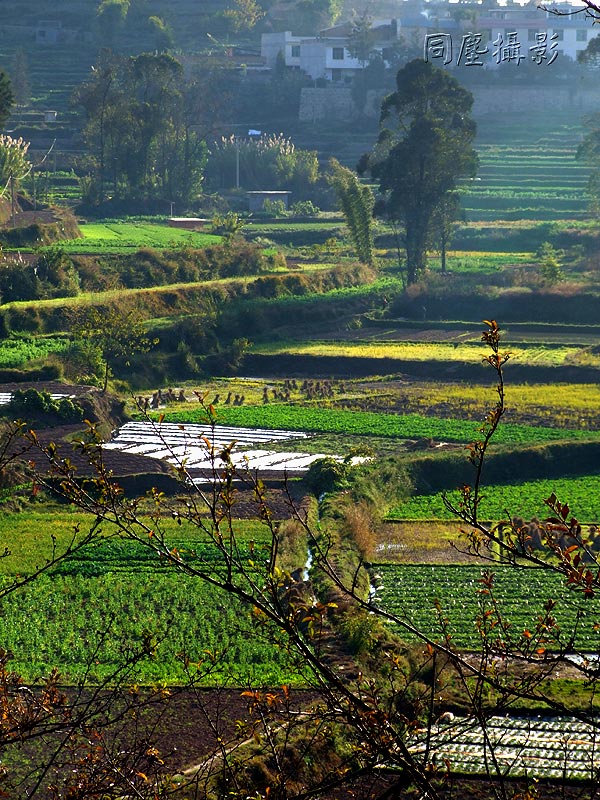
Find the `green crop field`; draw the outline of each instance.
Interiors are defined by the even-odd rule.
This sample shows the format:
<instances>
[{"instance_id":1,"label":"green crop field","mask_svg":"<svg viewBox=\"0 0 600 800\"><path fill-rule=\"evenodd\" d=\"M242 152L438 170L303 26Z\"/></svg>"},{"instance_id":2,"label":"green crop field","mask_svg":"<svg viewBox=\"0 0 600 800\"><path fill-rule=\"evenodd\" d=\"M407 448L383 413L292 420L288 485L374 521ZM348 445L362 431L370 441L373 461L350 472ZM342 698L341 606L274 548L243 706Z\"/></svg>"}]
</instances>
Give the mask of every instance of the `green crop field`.
<instances>
[{"instance_id":1,"label":"green crop field","mask_svg":"<svg viewBox=\"0 0 600 800\"><path fill-rule=\"evenodd\" d=\"M0 601L0 636L4 647L15 654L11 665L28 680L35 681L59 664L62 682L70 683L83 678L93 681L105 678L121 663L123 656L150 637L155 645L156 655L140 664L136 680L146 684L161 681L173 684L186 681L186 661L203 664L200 669L207 672L206 683L211 685L228 682L243 686L250 679L258 685L278 685L301 680L284 654L274 645L265 622L259 622L231 596L168 565L144 545L116 536L110 525L104 525L104 534L93 544L61 562L49 572ZM0 543L10 551L0 562L0 580L4 586L46 564L55 546L60 553L72 539L80 540L91 520L81 513L61 509L54 511L28 511L0 516ZM161 526L166 528L170 548L176 547L179 558L191 564L200 560L217 572L221 569L215 550L206 534L193 526L166 520ZM241 556L259 567L262 547L270 541L267 529L258 521L236 521L234 525Z\"/></svg>"},{"instance_id":2,"label":"green crop field","mask_svg":"<svg viewBox=\"0 0 600 800\"><path fill-rule=\"evenodd\" d=\"M481 646L481 637L476 623L492 605L492 597L497 600L501 613L511 625L509 632L499 628L492 635L505 640L511 636L517 647L527 644L522 632L534 630L539 615L543 614L544 603L550 598L559 601L554 612L559 628L545 645L547 650L557 649L561 643L564 647L573 630L577 631L575 646L586 652L597 652L600 644L600 631L595 629L598 615L593 602L584 600L583 596L565 587L564 582L559 576L532 568L509 568L498 565L491 570L495 577L493 595L483 593L482 568L478 566L418 565L399 565L377 564L375 568L378 586L375 603L384 609L397 615L411 626L423 632L432 639L441 639L440 618L434 604L439 600L441 616L447 619L453 645L459 649L478 650ZM407 639L415 638L409 631L400 625L400 634ZM579 613L581 621L576 622Z\"/></svg>"},{"instance_id":3,"label":"green crop field","mask_svg":"<svg viewBox=\"0 0 600 800\"><path fill-rule=\"evenodd\" d=\"M343 410L335 408L310 407L271 403L265 406L239 407L219 406L217 423L246 427L274 428L287 430L312 431L404 438L432 438L451 442L468 443L478 436L478 423L452 419L440 419L414 414L406 415ZM495 441L499 443L533 443L563 439L586 439L593 435L586 431L555 429L537 426L505 424L499 429ZM206 416L202 409L194 411L165 411L164 421L186 423L206 423Z\"/></svg>"},{"instance_id":4,"label":"green crop field","mask_svg":"<svg viewBox=\"0 0 600 800\"><path fill-rule=\"evenodd\" d=\"M20 337L5 339L0 342L0 368L19 368L31 360L43 358L51 353L59 352L65 349L69 343L67 339L63 337Z\"/></svg>"},{"instance_id":5,"label":"green crop field","mask_svg":"<svg viewBox=\"0 0 600 800\"><path fill-rule=\"evenodd\" d=\"M495 521L517 515L526 519L547 517L550 512L544 501L554 492L561 501L569 504L573 514L582 521L592 523L600 522L600 474L569 478L542 479L511 484L497 484L485 486L479 510L479 518ZM445 507L442 492L430 495L414 496L390 512L390 518L413 520L448 520L455 519L455 515ZM458 492L448 492L448 499L458 505L459 497Z\"/></svg>"},{"instance_id":6,"label":"green crop field","mask_svg":"<svg viewBox=\"0 0 600 800\"><path fill-rule=\"evenodd\" d=\"M564 219L583 219L589 214L586 188L589 175L589 165L576 159L577 145L583 130L581 121L572 115L558 114L553 117L541 113L539 120L500 119L494 114L479 122L477 148L480 164L476 179L464 182L461 190L463 207L469 220L478 221L498 219L511 220L527 219L545 221Z\"/></svg>"},{"instance_id":7,"label":"green crop field","mask_svg":"<svg viewBox=\"0 0 600 800\"><path fill-rule=\"evenodd\" d=\"M59 664L62 683L76 682L84 678L91 682L103 680L122 664L124 657L149 638L154 642L155 655L141 664L135 677L140 684L181 683L187 681L186 660L199 664L207 685L230 683L240 686L248 684L275 686L300 680L284 655L269 638L268 625L253 622L249 609L244 608L229 594L176 572L148 573L110 572L100 576L62 575L44 576L0 602L0 634L4 647L15 655L10 665L28 681L37 681Z\"/></svg>"},{"instance_id":8,"label":"green crop field","mask_svg":"<svg viewBox=\"0 0 600 800\"><path fill-rule=\"evenodd\" d=\"M83 238L61 242L61 248L71 251L89 254L100 253L124 253L147 247L151 248L166 249L174 247L185 247L200 248L221 242L222 237L208 233L188 231L171 227L165 224L141 222L82 223L80 227Z\"/></svg>"}]
</instances>

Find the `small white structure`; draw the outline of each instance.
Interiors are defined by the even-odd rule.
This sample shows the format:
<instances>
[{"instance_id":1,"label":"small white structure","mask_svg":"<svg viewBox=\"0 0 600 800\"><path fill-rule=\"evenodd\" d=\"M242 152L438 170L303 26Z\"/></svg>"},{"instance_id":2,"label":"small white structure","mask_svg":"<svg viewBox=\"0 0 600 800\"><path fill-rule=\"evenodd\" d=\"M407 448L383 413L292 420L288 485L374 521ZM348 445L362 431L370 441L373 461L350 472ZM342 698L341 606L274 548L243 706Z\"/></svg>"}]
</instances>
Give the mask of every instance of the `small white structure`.
<instances>
[{"instance_id":1,"label":"small white structure","mask_svg":"<svg viewBox=\"0 0 600 800\"><path fill-rule=\"evenodd\" d=\"M248 191L246 194L248 198L249 212L262 212L264 209L264 204L266 200L273 201L279 200L283 202L286 210L288 210L290 191Z\"/></svg>"},{"instance_id":2,"label":"small white structure","mask_svg":"<svg viewBox=\"0 0 600 800\"><path fill-rule=\"evenodd\" d=\"M207 218L181 217L170 217L167 224L171 227L188 230L199 231L203 230L211 224L211 220Z\"/></svg>"}]
</instances>

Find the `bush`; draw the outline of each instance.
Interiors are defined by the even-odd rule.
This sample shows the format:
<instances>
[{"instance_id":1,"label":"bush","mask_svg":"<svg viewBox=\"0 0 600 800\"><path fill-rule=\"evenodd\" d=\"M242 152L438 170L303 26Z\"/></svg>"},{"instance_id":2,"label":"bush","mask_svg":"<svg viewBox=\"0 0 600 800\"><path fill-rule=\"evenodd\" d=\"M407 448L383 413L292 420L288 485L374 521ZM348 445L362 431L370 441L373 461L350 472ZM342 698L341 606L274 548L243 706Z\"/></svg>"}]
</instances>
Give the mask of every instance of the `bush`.
<instances>
[{"instance_id":1,"label":"bush","mask_svg":"<svg viewBox=\"0 0 600 800\"><path fill-rule=\"evenodd\" d=\"M10 402L6 407L7 411L30 420L32 417L47 416L53 416L65 421L79 421L83 419L83 409L75 402L69 398L61 398L53 399L49 393L45 391L40 392L34 389L28 389L15 391Z\"/></svg>"},{"instance_id":2,"label":"bush","mask_svg":"<svg viewBox=\"0 0 600 800\"><path fill-rule=\"evenodd\" d=\"M314 461L311 465L304 478L305 483L311 493L318 497L342 489L348 488L349 484L348 480L350 467L347 463L341 462L331 457L325 457Z\"/></svg>"},{"instance_id":3,"label":"bush","mask_svg":"<svg viewBox=\"0 0 600 800\"><path fill-rule=\"evenodd\" d=\"M319 208L313 204L311 200L298 201L292 205L290 210L293 215L298 216L311 217L318 216L320 212Z\"/></svg>"}]
</instances>

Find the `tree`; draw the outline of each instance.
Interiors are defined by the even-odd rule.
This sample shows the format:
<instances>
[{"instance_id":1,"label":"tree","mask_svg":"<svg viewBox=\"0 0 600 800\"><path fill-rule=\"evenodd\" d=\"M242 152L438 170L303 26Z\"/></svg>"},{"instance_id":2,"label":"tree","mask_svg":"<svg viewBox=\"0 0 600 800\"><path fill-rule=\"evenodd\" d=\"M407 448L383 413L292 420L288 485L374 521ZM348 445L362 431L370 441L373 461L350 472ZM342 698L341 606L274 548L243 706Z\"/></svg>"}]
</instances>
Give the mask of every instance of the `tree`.
<instances>
[{"instance_id":1,"label":"tree","mask_svg":"<svg viewBox=\"0 0 600 800\"><path fill-rule=\"evenodd\" d=\"M172 201L188 204L200 191L207 154L206 146L195 130L193 112L199 105L198 88L184 82L182 65L167 53L145 53L126 59L104 53L88 81L77 89L73 102L82 108L86 118L84 138L88 147L95 186L88 187L88 193L104 198L112 183L112 197L166 203Z\"/></svg>"},{"instance_id":2,"label":"tree","mask_svg":"<svg viewBox=\"0 0 600 800\"><path fill-rule=\"evenodd\" d=\"M327 26L334 23L338 18L341 12L342 4L341 0L299 0L295 5L294 13L300 32L314 35L314 32Z\"/></svg>"},{"instance_id":3,"label":"tree","mask_svg":"<svg viewBox=\"0 0 600 800\"><path fill-rule=\"evenodd\" d=\"M330 180L338 199L358 257L361 262L371 266L373 262L373 248L372 215L374 204L374 198L370 187L361 184L354 172L343 166L335 159L331 159L330 164L332 174Z\"/></svg>"},{"instance_id":4,"label":"tree","mask_svg":"<svg viewBox=\"0 0 600 800\"><path fill-rule=\"evenodd\" d=\"M98 7L96 14L96 23L100 40L104 47L114 47L118 41L122 31L124 29L130 4L128 0L102 0Z\"/></svg>"},{"instance_id":5,"label":"tree","mask_svg":"<svg viewBox=\"0 0 600 800\"><path fill-rule=\"evenodd\" d=\"M363 69L370 59L377 39L376 34L373 28L373 19L366 10L361 14L353 13L352 22L352 29L348 40L347 49L351 56L359 61Z\"/></svg>"},{"instance_id":6,"label":"tree","mask_svg":"<svg viewBox=\"0 0 600 800\"><path fill-rule=\"evenodd\" d=\"M29 71L27 57L23 49L19 48L15 53L11 78L16 104L21 107L25 106L29 103L31 92L29 80Z\"/></svg>"},{"instance_id":7,"label":"tree","mask_svg":"<svg viewBox=\"0 0 600 800\"><path fill-rule=\"evenodd\" d=\"M95 306L73 315L71 330L75 340L89 348L89 357L92 363L98 359L103 363L102 390L106 391L111 370L116 363L123 362L136 353L148 352L158 340L150 340L146 333L144 325L139 316L133 311L125 313L118 307L103 308Z\"/></svg>"},{"instance_id":8,"label":"tree","mask_svg":"<svg viewBox=\"0 0 600 800\"><path fill-rule=\"evenodd\" d=\"M11 87L11 83L6 73L0 70L0 127L3 127L10 115L11 109L15 101L15 98Z\"/></svg>"},{"instance_id":9,"label":"tree","mask_svg":"<svg viewBox=\"0 0 600 800\"><path fill-rule=\"evenodd\" d=\"M579 51L577 58L578 63L591 67L596 68L600 65L600 43L598 36L594 36L588 43L587 47L583 50Z\"/></svg>"},{"instance_id":10,"label":"tree","mask_svg":"<svg viewBox=\"0 0 600 800\"><path fill-rule=\"evenodd\" d=\"M465 216L461 208L460 199L456 192L448 192L446 196L442 199L434 212L432 220L432 233L433 241L437 246L440 252L441 268L441 273L446 273L446 262L447 250L459 220L464 220Z\"/></svg>"},{"instance_id":11,"label":"tree","mask_svg":"<svg viewBox=\"0 0 600 800\"><path fill-rule=\"evenodd\" d=\"M253 29L260 20L265 16L265 12L256 0L234 0L232 8L227 9L223 12L223 16L230 21L231 26L234 33L238 33L242 31L249 31Z\"/></svg>"},{"instance_id":12,"label":"tree","mask_svg":"<svg viewBox=\"0 0 600 800\"><path fill-rule=\"evenodd\" d=\"M378 183L380 196L374 212L401 225L406 255L406 282L413 284L427 265L427 247L434 213L449 192L455 189L459 178L474 175L478 164L477 155L472 146L476 127L469 115L474 97L446 71L435 67L429 62L417 59L411 62L398 72L396 91L384 99L382 106L379 138L372 152L361 159L359 171L369 170Z\"/></svg>"}]
</instances>

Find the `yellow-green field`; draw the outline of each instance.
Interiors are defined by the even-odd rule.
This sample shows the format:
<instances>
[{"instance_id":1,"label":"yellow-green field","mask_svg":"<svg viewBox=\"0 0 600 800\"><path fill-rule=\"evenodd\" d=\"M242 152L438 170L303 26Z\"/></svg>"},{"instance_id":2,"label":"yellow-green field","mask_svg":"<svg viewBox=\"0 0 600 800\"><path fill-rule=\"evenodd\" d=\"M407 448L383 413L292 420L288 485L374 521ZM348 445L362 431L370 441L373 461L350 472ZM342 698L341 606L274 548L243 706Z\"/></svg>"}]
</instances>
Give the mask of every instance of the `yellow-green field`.
<instances>
[{"instance_id":1,"label":"yellow-green field","mask_svg":"<svg viewBox=\"0 0 600 800\"><path fill-rule=\"evenodd\" d=\"M410 361L480 362L486 354L485 349L481 344L434 342L370 342L310 341L308 342L276 342L257 345L252 352L268 355L301 355L339 357L350 357L380 359L385 358ZM523 346L511 347L511 358L518 363L554 366L572 362L578 358L581 348L576 346L565 346L545 347L541 345Z\"/></svg>"}]
</instances>

